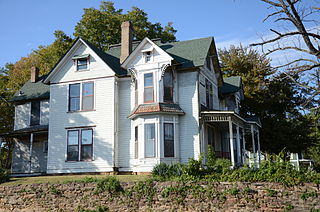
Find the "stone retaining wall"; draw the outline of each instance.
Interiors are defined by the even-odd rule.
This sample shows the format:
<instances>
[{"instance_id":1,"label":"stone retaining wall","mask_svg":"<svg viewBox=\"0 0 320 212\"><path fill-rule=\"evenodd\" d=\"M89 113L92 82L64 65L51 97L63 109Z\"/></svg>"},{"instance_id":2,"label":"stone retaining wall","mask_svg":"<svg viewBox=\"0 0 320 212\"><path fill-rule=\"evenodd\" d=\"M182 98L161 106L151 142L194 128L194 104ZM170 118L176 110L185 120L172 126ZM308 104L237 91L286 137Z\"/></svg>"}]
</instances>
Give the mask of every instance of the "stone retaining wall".
<instances>
[{"instance_id":1,"label":"stone retaining wall","mask_svg":"<svg viewBox=\"0 0 320 212\"><path fill-rule=\"evenodd\" d=\"M200 182L196 183L166 182L155 182L150 184L146 183L121 183L124 191L112 194L108 192L98 193L95 191L98 184L94 183L46 184L41 184L10 186L0 186L0 211L79 211L82 209L95 209L100 206L105 206L111 211L221 211L312 211L320 210L320 190L319 185L313 184L307 184L299 186L288 187L275 183L216 183Z\"/></svg>"}]
</instances>

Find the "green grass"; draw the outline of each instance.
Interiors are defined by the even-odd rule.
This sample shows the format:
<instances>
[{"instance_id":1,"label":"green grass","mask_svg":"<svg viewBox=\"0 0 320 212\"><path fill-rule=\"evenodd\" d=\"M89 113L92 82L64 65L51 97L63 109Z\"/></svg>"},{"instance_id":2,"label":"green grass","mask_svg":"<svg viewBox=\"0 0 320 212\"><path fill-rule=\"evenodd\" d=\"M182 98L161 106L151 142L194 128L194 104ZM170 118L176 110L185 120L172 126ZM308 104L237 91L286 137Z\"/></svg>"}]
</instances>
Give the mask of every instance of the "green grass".
<instances>
[{"instance_id":1,"label":"green grass","mask_svg":"<svg viewBox=\"0 0 320 212\"><path fill-rule=\"evenodd\" d=\"M2 184L0 184L0 186L12 186L22 184L32 184L39 183L60 184L64 184L72 182L85 182L87 178L100 179L106 177L110 175L63 175L61 176L44 176L32 177L28 177L10 178L10 181ZM143 181L150 177L151 176L145 175L115 175L116 178L121 182L130 182Z\"/></svg>"}]
</instances>

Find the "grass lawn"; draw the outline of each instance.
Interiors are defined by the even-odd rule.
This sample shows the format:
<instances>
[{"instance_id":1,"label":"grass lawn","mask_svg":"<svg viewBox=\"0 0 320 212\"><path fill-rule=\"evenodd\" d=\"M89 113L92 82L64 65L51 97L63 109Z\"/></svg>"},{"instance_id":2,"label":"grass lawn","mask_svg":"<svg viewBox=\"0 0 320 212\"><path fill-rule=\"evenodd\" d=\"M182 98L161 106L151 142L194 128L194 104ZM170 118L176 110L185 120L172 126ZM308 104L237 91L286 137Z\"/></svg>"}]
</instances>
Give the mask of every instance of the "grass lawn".
<instances>
[{"instance_id":1,"label":"grass lawn","mask_svg":"<svg viewBox=\"0 0 320 212\"><path fill-rule=\"evenodd\" d=\"M46 176L28 177L10 178L10 181L2 184L0 184L0 186L9 186L23 184L45 183L56 184L62 184L69 183L73 181L79 181L82 179L90 177L91 178L99 178L97 179L103 178L108 176L110 175L63 175L61 176ZM124 182L128 182L141 181L145 180L151 176L145 175L114 175L119 181Z\"/></svg>"}]
</instances>

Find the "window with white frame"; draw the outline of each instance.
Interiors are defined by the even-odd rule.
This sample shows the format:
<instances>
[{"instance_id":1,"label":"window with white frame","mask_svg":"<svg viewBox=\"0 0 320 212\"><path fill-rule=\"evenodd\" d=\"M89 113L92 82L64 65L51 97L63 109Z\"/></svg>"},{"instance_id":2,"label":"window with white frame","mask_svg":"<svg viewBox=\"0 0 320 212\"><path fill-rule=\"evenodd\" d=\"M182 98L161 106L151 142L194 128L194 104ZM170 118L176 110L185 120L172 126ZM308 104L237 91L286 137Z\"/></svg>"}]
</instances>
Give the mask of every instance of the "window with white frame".
<instances>
[{"instance_id":1,"label":"window with white frame","mask_svg":"<svg viewBox=\"0 0 320 212\"><path fill-rule=\"evenodd\" d=\"M144 74L144 103L149 103L154 102L154 92L153 77L153 73L148 73Z\"/></svg>"},{"instance_id":2,"label":"window with white frame","mask_svg":"<svg viewBox=\"0 0 320 212\"><path fill-rule=\"evenodd\" d=\"M69 87L69 111L79 111L80 109L84 111L89 110L93 110L94 108L94 83L92 82L87 82L85 83L80 83L70 84Z\"/></svg>"},{"instance_id":3,"label":"window with white frame","mask_svg":"<svg viewBox=\"0 0 320 212\"><path fill-rule=\"evenodd\" d=\"M67 161L85 161L92 160L93 152L93 130L89 128L90 129L80 129L68 130L67 133Z\"/></svg>"},{"instance_id":4,"label":"window with white frame","mask_svg":"<svg viewBox=\"0 0 320 212\"><path fill-rule=\"evenodd\" d=\"M80 70L87 70L88 68L88 58L80 58L82 59L77 59L77 68L78 72Z\"/></svg>"},{"instance_id":5,"label":"window with white frame","mask_svg":"<svg viewBox=\"0 0 320 212\"><path fill-rule=\"evenodd\" d=\"M164 157L174 157L174 151L175 153L174 146L174 124L172 123L164 123Z\"/></svg>"},{"instance_id":6,"label":"window with white frame","mask_svg":"<svg viewBox=\"0 0 320 212\"><path fill-rule=\"evenodd\" d=\"M213 87L212 83L208 80L206 78L205 82L206 80L206 107L209 109L213 109Z\"/></svg>"},{"instance_id":7,"label":"window with white frame","mask_svg":"<svg viewBox=\"0 0 320 212\"><path fill-rule=\"evenodd\" d=\"M135 106L139 105L138 104L138 93L139 95L138 90L138 83L136 78L134 82L134 88L135 86L134 90L135 88L135 95L134 93L135 97Z\"/></svg>"},{"instance_id":8,"label":"window with white frame","mask_svg":"<svg viewBox=\"0 0 320 212\"><path fill-rule=\"evenodd\" d=\"M144 131L145 143L145 157L148 158L155 157L156 155L156 148L155 131L155 123L147 123L149 124L144 124Z\"/></svg>"}]
</instances>

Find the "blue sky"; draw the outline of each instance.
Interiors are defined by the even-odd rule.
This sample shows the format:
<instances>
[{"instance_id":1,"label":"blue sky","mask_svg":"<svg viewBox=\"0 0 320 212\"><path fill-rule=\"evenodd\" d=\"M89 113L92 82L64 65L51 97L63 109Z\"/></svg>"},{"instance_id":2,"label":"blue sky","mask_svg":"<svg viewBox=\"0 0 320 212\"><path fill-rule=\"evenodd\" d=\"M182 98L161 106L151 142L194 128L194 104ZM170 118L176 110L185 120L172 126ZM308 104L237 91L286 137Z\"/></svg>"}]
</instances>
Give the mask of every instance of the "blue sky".
<instances>
[{"instance_id":1,"label":"blue sky","mask_svg":"<svg viewBox=\"0 0 320 212\"><path fill-rule=\"evenodd\" d=\"M266 4L258 0L200 0L196 1L190 0L118 0L114 2L117 9L130 10L131 6L136 6L144 10L148 15L150 21L165 24L171 21L178 31L176 35L178 40L185 40L210 36L214 36L217 44L217 48L227 47L231 44L237 44L241 43L246 44L259 40L260 34L269 34L270 22L262 23L262 20L266 17L269 12ZM47 45L53 42L54 38L53 33L56 29L62 30L69 35L72 35L75 26L83 14L83 8L87 8L91 7L98 8L101 1L93 0L56 0L52 1L36 0L0 0L0 26L1 30L0 37L0 44L2 51L0 51L0 67L2 67L8 62L15 62L35 49L40 45Z\"/></svg>"}]
</instances>

